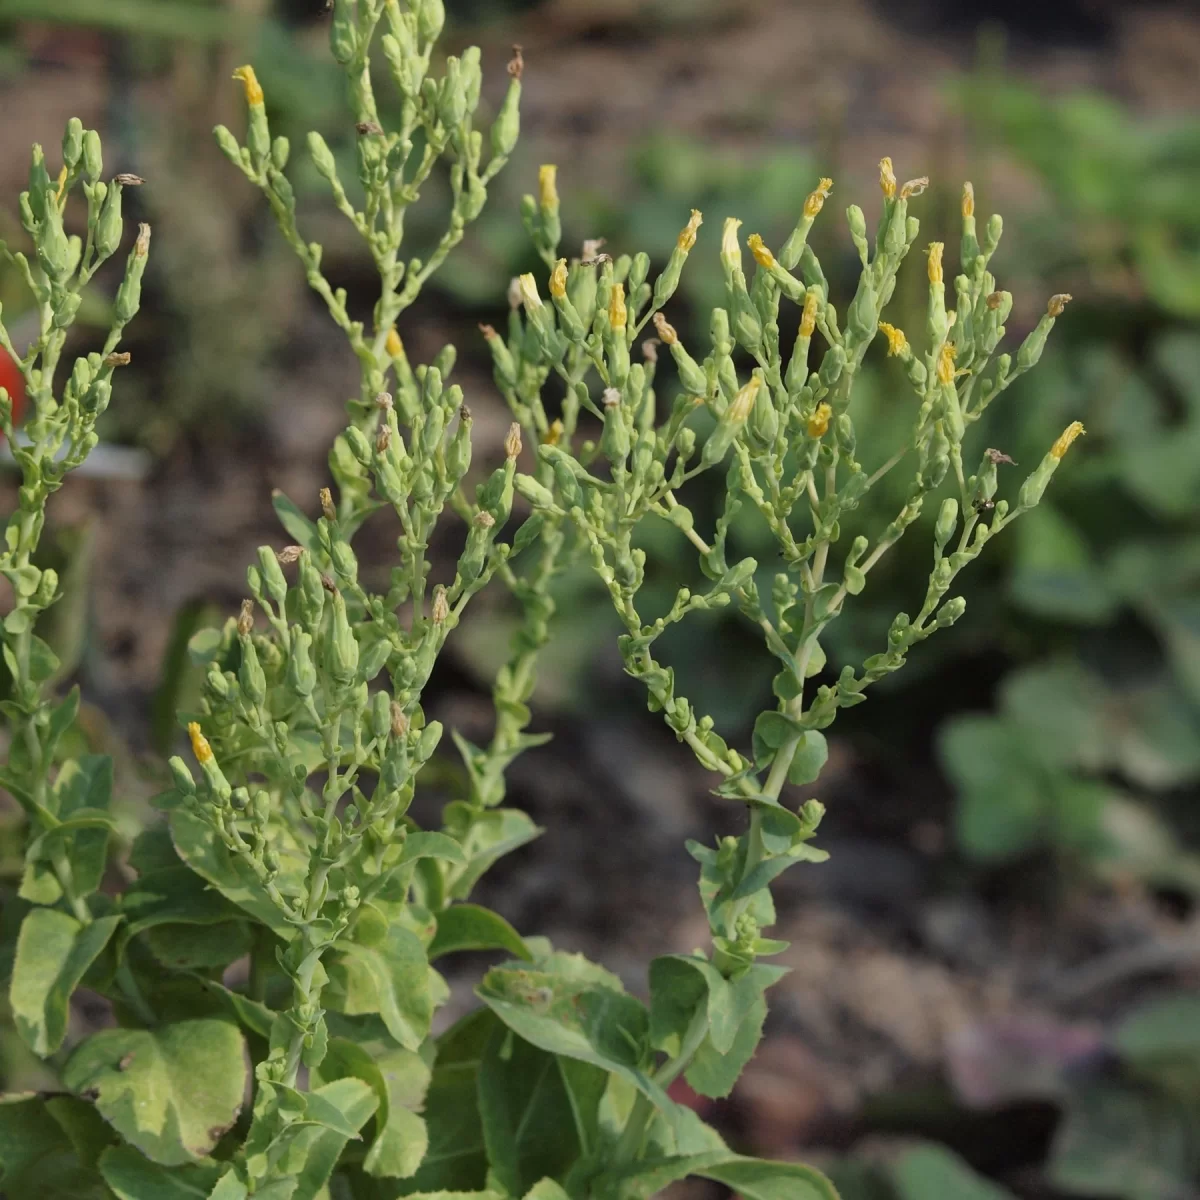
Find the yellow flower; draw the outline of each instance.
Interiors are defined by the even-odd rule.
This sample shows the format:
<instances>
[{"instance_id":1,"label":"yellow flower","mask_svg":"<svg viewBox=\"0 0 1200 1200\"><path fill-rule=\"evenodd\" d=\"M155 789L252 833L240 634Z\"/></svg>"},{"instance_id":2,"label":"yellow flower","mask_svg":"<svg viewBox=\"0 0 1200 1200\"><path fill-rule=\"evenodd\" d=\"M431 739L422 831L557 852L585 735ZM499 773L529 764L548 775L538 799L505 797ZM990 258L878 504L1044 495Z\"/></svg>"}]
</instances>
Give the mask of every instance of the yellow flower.
<instances>
[{"instance_id":1,"label":"yellow flower","mask_svg":"<svg viewBox=\"0 0 1200 1200\"><path fill-rule=\"evenodd\" d=\"M385 350L388 356L394 359L403 356L404 350L402 341L394 326L388 332L385 342Z\"/></svg>"},{"instance_id":2,"label":"yellow flower","mask_svg":"<svg viewBox=\"0 0 1200 1200\"><path fill-rule=\"evenodd\" d=\"M757 375L753 375L749 381L739 390L725 415L729 421L741 423L747 420L753 408L756 397L762 385L762 379Z\"/></svg>"},{"instance_id":3,"label":"yellow flower","mask_svg":"<svg viewBox=\"0 0 1200 1200\"><path fill-rule=\"evenodd\" d=\"M213 753L210 744L202 732L199 723L192 722L188 724L187 729L191 742L193 753L198 763L202 765L213 759Z\"/></svg>"},{"instance_id":4,"label":"yellow flower","mask_svg":"<svg viewBox=\"0 0 1200 1200\"><path fill-rule=\"evenodd\" d=\"M687 225L680 233L677 240L678 249L686 253L692 249L697 239L697 231L703 220L701 212L693 209Z\"/></svg>"},{"instance_id":5,"label":"yellow flower","mask_svg":"<svg viewBox=\"0 0 1200 1200\"><path fill-rule=\"evenodd\" d=\"M944 278L942 261L944 248L944 244L940 242L934 242L929 245L927 267L930 284L937 284L942 283Z\"/></svg>"},{"instance_id":6,"label":"yellow flower","mask_svg":"<svg viewBox=\"0 0 1200 1200\"><path fill-rule=\"evenodd\" d=\"M815 330L818 304L818 293L814 290L809 290L806 294L799 331L800 337L810 338Z\"/></svg>"},{"instance_id":7,"label":"yellow flower","mask_svg":"<svg viewBox=\"0 0 1200 1200\"><path fill-rule=\"evenodd\" d=\"M616 281L612 286L610 293L608 313L611 328L615 330L625 330L627 323L627 313L624 290L624 285Z\"/></svg>"},{"instance_id":8,"label":"yellow flower","mask_svg":"<svg viewBox=\"0 0 1200 1200\"><path fill-rule=\"evenodd\" d=\"M884 195L888 199L894 198L896 194L897 182L893 167L891 157L885 157L880 160L879 168L880 172L880 185Z\"/></svg>"},{"instance_id":9,"label":"yellow flower","mask_svg":"<svg viewBox=\"0 0 1200 1200\"><path fill-rule=\"evenodd\" d=\"M559 205L559 198L556 185L557 166L552 164L544 164L539 169L538 177L540 206L544 209L556 209Z\"/></svg>"},{"instance_id":10,"label":"yellow flower","mask_svg":"<svg viewBox=\"0 0 1200 1200\"><path fill-rule=\"evenodd\" d=\"M945 342L940 350L937 365L937 377L942 384L952 384L955 377L955 369L954 365L956 354L956 347L951 343Z\"/></svg>"},{"instance_id":11,"label":"yellow flower","mask_svg":"<svg viewBox=\"0 0 1200 1200\"><path fill-rule=\"evenodd\" d=\"M807 196L803 210L805 216L810 219L815 218L821 210L825 200L829 195L833 186L832 179L823 177L819 181L818 187Z\"/></svg>"},{"instance_id":12,"label":"yellow flower","mask_svg":"<svg viewBox=\"0 0 1200 1200\"><path fill-rule=\"evenodd\" d=\"M563 422L559 419L555 419L550 425L543 439L543 443L550 446L557 446L561 440L564 430Z\"/></svg>"},{"instance_id":13,"label":"yellow flower","mask_svg":"<svg viewBox=\"0 0 1200 1200\"><path fill-rule=\"evenodd\" d=\"M1085 433L1084 425L1078 421L1073 421L1051 447L1050 455L1057 460L1061 460L1071 445L1077 438Z\"/></svg>"},{"instance_id":14,"label":"yellow flower","mask_svg":"<svg viewBox=\"0 0 1200 1200\"><path fill-rule=\"evenodd\" d=\"M756 261L760 266L769 269L776 265L775 257L765 245L760 235L756 233L747 238L747 245Z\"/></svg>"},{"instance_id":15,"label":"yellow flower","mask_svg":"<svg viewBox=\"0 0 1200 1200\"><path fill-rule=\"evenodd\" d=\"M542 301L538 293L536 281L532 274L527 273L519 276L519 290L520 298L527 311L534 310L542 306Z\"/></svg>"},{"instance_id":16,"label":"yellow flower","mask_svg":"<svg viewBox=\"0 0 1200 1200\"><path fill-rule=\"evenodd\" d=\"M888 357L902 354L908 347L907 338L903 331L885 322L880 322L879 331L885 335L888 343Z\"/></svg>"},{"instance_id":17,"label":"yellow flower","mask_svg":"<svg viewBox=\"0 0 1200 1200\"><path fill-rule=\"evenodd\" d=\"M654 314L653 321L656 331L661 341L668 346L675 344L678 340L677 330L669 324L661 312Z\"/></svg>"},{"instance_id":18,"label":"yellow flower","mask_svg":"<svg viewBox=\"0 0 1200 1200\"><path fill-rule=\"evenodd\" d=\"M258 81L253 67L249 64L238 67L233 73L233 78L239 80L243 83L246 102L249 106L261 106L264 102L264 96L263 91Z\"/></svg>"},{"instance_id":19,"label":"yellow flower","mask_svg":"<svg viewBox=\"0 0 1200 1200\"><path fill-rule=\"evenodd\" d=\"M556 262L549 280L549 289L551 296L557 299L563 298L566 294L567 266L565 258L560 258Z\"/></svg>"},{"instance_id":20,"label":"yellow flower","mask_svg":"<svg viewBox=\"0 0 1200 1200\"><path fill-rule=\"evenodd\" d=\"M970 181L963 184L961 207L962 217L965 219L972 218L975 213L975 199L973 185Z\"/></svg>"},{"instance_id":21,"label":"yellow flower","mask_svg":"<svg viewBox=\"0 0 1200 1200\"><path fill-rule=\"evenodd\" d=\"M832 414L831 406L826 403L820 403L809 421L807 427L807 432L810 437L820 438L827 432Z\"/></svg>"}]
</instances>

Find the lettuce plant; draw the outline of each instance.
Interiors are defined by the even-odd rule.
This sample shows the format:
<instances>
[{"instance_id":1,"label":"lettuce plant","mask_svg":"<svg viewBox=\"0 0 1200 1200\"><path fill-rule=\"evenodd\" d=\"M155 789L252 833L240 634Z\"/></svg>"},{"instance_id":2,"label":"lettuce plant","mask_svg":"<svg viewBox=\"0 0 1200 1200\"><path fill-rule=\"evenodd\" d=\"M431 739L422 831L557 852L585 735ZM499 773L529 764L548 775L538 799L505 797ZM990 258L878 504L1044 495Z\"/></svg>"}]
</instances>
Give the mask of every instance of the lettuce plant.
<instances>
[{"instance_id":1,"label":"lettuce plant","mask_svg":"<svg viewBox=\"0 0 1200 1200\"><path fill-rule=\"evenodd\" d=\"M71 126L57 184L38 153L22 210L37 262L15 255L44 313L41 339L20 358L35 410L19 508L7 525L5 572L18 599L2 630L15 698L5 706L13 737L3 781L30 816L9 995L20 1036L57 1071L63 1090L0 1104L0 1161L7 1193L154 1200L170 1196L464 1200L636 1200L691 1174L719 1181L750 1200L836 1195L815 1169L743 1158L666 1091L680 1075L705 1096L726 1096L760 1040L778 953L770 885L788 866L819 861L820 803L790 804L784 786L812 782L827 757L823 730L937 630L963 616L952 583L985 545L1037 502L1081 426L1073 423L1018 488L1000 487L1007 456L987 449L969 471L963 441L985 408L1037 359L1067 296L1058 296L1014 356L998 353L1012 299L988 272L1001 221L977 228L970 186L963 192L962 266L948 304L942 243L927 248L928 313L919 348L881 317L919 228L909 206L927 181L898 184L888 159L881 164L883 211L873 242L858 206L846 213L863 268L856 293L839 314L807 238L833 187L822 179L777 255L752 234L753 277L746 276L738 221L725 222L719 257L727 291L702 357L685 347L665 312L703 224L694 211L659 274L645 253L613 259L592 243L571 263L563 256L555 168L545 166L521 213L548 275L515 280L505 333L483 328L513 424L488 469L472 470L472 424L447 346L430 365L412 366L395 325L480 211L517 138L523 59L515 52L506 95L486 132L476 127L483 76L477 49L434 66L441 0L334 0L330 29L357 136L357 179L346 180L319 135L307 148L337 207L367 245L381 285L371 314L360 318L326 277L286 174L291 147L270 131L262 86L250 65L237 70L249 114L244 141L219 127L219 146L265 201L361 368L315 509L275 496L288 543L259 550L239 615L192 642L207 675L200 710L184 714L192 759L171 758L165 822L142 831L128 855L135 878L119 895L101 889L110 834L111 763L98 757L57 762L54 749L77 715L78 693L56 703L42 695L49 668L32 628L55 583L30 565L49 493L95 441L91 423L107 402L119 328L133 315L149 231L138 236L116 301L114 334L54 392L55 364L81 287L120 242L120 182L101 184L98 142ZM624 625L619 651L650 703L749 820L711 846L691 844L712 944L650 963L648 1004L602 967L518 931L469 897L488 867L538 834L530 818L505 804L504 769L545 738L527 731L537 658L553 629L552 581L575 558L590 564ZM439 655L473 597L490 583L510 590L524 617L494 688L495 733L483 747L453 735L465 771L435 830L418 827L409 806L445 732L421 704ZM744 615L778 661L773 705L756 720L752 745L738 751L676 689L671 668L654 656L658 637L693 612L727 606ZM880 652L824 681L821 637L929 501L940 504L927 588L914 615L899 613ZM912 432L883 464L858 461L852 403L856 376L877 336L906 369ZM635 533L657 519L694 548L704 586L681 589L665 613L638 608L646 560ZM482 1006L436 1038L432 1023L449 990L434 964L466 949L504 952L476 989ZM840 547L840 523L888 471L910 471L905 504L877 535ZM419 255L402 256L407 211L439 163L449 166L449 207L441 240ZM731 553L729 528L744 506L771 531L777 572L768 597L756 585L757 562ZM67 1048L69 1000L81 984L108 998L116 1022ZM391 569L358 563L353 537L376 512L397 531ZM689 481L727 466L723 510L706 530L685 503ZM81 180L88 202L87 241L65 235L66 195ZM440 576L428 548L448 525L462 544L452 576ZM385 129L374 98L380 73L401 97L398 124ZM668 354L681 389L661 408L654 383ZM781 325L800 330L785 355Z\"/></svg>"}]
</instances>

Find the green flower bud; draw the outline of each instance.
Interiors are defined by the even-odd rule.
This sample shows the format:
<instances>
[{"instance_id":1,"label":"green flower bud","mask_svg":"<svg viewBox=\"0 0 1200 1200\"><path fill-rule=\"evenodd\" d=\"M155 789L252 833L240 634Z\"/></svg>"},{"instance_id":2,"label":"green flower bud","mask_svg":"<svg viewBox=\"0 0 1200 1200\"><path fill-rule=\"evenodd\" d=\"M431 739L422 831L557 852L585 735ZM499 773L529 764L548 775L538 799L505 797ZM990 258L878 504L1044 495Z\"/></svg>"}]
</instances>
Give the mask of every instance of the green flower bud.
<instances>
[{"instance_id":1,"label":"green flower bud","mask_svg":"<svg viewBox=\"0 0 1200 1200\"><path fill-rule=\"evenodd\" d=\"M339 589L332 592L332 625L325 639L325 668L336 683L345 686L354 681L358 667L359 649L347 616L345 600Z\"/></svg>"},{"instance_id":2,"label":"green flower bud","mask_svg":"<svg viewBox=\"0 0 1200 1200\"><path fill-rule=\"evenodd\" d=\"M71 117L67 124L62 143L62 155L64 164L69 170L73 171L77 165L82 154L83 144L83 127L81 121L75 117Z\"/></svg>"},{"instance_id":3,"label":"green flower bud","mask_svg":"<svg viewBox=\"0 0 1200 1200\"><path fill-rule=\"evenodd\" d=\"M454 482L460 481L466 474L470 464L472 453L471 430L473 422L470 411L466 405L459 405L459 421L448 447L446 455L446 466L448 477Z\"/></svg>"},{"instance_id":4,"label":"green flower bud","mask_svg":"<svg viewBox=\"0 0 1200 1200\"><path fill-rule=\"evenodd\" d=\"M84 168L84 176L90 184L98 181L103 172L103 161L100 137L96 131L88 130L83 133L82 152Z\"/></svg>"},{"instance_id":5,"label":"green flower bud","mask_svg":"<svg viewBox=\"0 0 1200 1200\"><path fill-rule=\"evenodd\" d=\"M615 388L610 388L605 391L603 399L604 423L600 444L601 451L614 467L623 467L629 454L630 444L629 430L620 392Z\"/></svg>"},{"instance_id":6,"label":"green flower bud","mask_svg":"<svg viewBox=\"0 0 1200 1200\"><path fill-rule=\"evenodd\" d=\"M347 65L353 60L358 49L358 39L355 21L356 13L356 0L334 0L332 18L330 28L330 46L333 58L340 64Z\"/></svg>"},{"instance_id":7,"label":"green flower bud","mask_svg":"<svg viewBox=\"0 0 1200 1200\"><path fill-rule=\"evenodd\" d=\"M196 796L196 786L189 768L182 758L178 756L171 756L168 764L171 771L175 787L180 794L186 797Z\"/></svg>"},{"instance_id":8,"label":"green flower bud","mask_svg":"<svg viewBox=\"0 0 1200 1200\"><path fill-rule=\"evenodd\" d=\"M938 628L946 628L954 624L963 614L966 608L966 599L960 596L946 601L938 610L936 618L936 624Z\"/></svg>"},{"instance_id":9,"label":"green flower bud","mask_svg":"<svg viewBox=\"0 0 1200 1200\"><path fill-rule=\"evenodd\" d=\"M316 670L311 657L312 635L298 626L292 626L291 646L287 664L286 679L287 686L300 697L310 696L315 688L317 680Z\"/></svg>"},{"instance_id":10,"label":"green flower bud","mask_svg":"<svg viewBox=\"0 0 1200 1200\"><path fill-rule=\"evenodd\" d=\"M951 497L944 500L941 506L935 527L935 544L939 551L945 547L953 536L957 526L959 513L958 501Z\"/></svg>"},{"instance_id":11,"label":"green flower bud","mask_svg":"<svg viewBox=\"0 0 1200 1200\"><path fill-rule=\"evenodd\" d=\"M290 153L290 142L285 136L277 136L271 144L271 160L276 170L282 172L286 167Z\"/></svg>"},{"instance_id":12,"label":"green flower bud","mask_svg":"<svg viewBox=\"0 0 1200 1200\"><path fill-rule=\"evenodd\" d=\"M491 128L490 135L491 148L494 159L506 159L512 152L518 140L520 128L520 103L522 84L519 74L513 73L503 101Z\"/></svg>"},{"instance_id":13,"label":"green flower bud","mask_svg":"<svg viewBox=\"0 0 1200 1200\"><path fill-rule=\"evenodd\" d=\"M414 757L418 763L423 764L431 758L441 739L443 732L443 725L437 721L432 721L422 730L417 742L414 753Z\"/></svg>"},{"instance_id":14,"label":"green flower bud","mask_svg":"<svg viewBox=\"0 0 1200 1200\"><path fill-rule=\"evenodd\" d=\"M241 640L241 660L238 673L239 684L243 693L252 705L261 705L266 699L266 677L259 661L254 642L250 636L243 636Z\"/></svg>"},{"instance_id":15,"label":"green flower bud","mask_svg":"<svg viewBox=\"0 0 1200 1200\"><path fill-rule=\"evenodd\" d=\"M122 186L114 181L107 193L97 221L94 236L94 243L97 256L102 259L108 258L118 249L123 231L122 208Z\"/></svg>"},{"instance_id":16,"label":"green flower bud","mask_svg":"<svg viewBox=\"0 0 1200 1200\"><path fill-rule=\"evenodd\" d=\"M514 488L525 500L535 507L550 508L555 506L555 500L552 492L532 476L522 473L514 474Z\"/></svg>"},{"instance_id":17,"label":"green flower bud","mask_svg":"<svg viewBox=\"0 0 1200 1200\"><path fill-rule=\"evenodd\" d=\"M214 128L213 132L219 148L234 165L242 168L241 147L233 133L226 126L218 124Z\"/></svg>"},{"instance_id":18,"label":"green flower bud","mask_svg":"<svg viewBox=\"0 0 1200 1200\"><path fill-rule=\"evenodd\" d=\"M125 276L118 289L115 305L116 320L122 325L128 323L136 313L140 305L142 278L145 270L151 233L149 224L141 223L139 227L138 237L127 261Z\"/></svg>"}]
</instances>

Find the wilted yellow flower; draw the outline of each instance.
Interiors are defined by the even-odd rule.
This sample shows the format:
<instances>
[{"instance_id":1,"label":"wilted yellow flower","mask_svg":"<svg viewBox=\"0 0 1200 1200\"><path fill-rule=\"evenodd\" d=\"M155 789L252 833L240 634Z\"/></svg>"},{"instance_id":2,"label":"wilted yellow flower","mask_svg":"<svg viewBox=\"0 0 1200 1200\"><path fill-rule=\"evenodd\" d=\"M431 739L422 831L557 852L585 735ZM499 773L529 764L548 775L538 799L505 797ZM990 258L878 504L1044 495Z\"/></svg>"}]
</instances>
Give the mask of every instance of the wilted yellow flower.
<instances>
[{"instance_id":1,"label":"wilted yellow flower","mask_svg":"<svg viewBox=\"0 0 1200 1200\"><path fill-rule=\"evenodd\" d=\"M552 446L557 446L561 440L564 430L563 422L559 419L555 419L550 425L543 439L544 444Z\"/></svg>"},{"instance_id":2,"label":"wilted yellow flower","mask_svg":"<svg viewBox=\"0 0 1200 1200\"><path fill-rule=\"evenodd\" d=\"M929 245L927 267L930 284L942 283L944 279L942 262L944 247L944 243L934 242Z\"/></svg>"},{"instance_id":3,"label":"wilted yellow flower","mask_svg":"<svg viewBox=\"0 0 1200 1200\"><path fill-rule=\"evenodd\" d=\"M393 327L388 330L385 342L385 351L390 358L396 358L401 357L404 353L404 349L402 341L396 329Z\"/></svg>"},{"instance_id":4,"label":"wilted yellow flower","mask_svg":"<svg viewBox=\"0 0 1200 1200\"><path fill-rule=\"evenodd\" d=\"M521 428L518 422L512 422L503 443L506 456L509 460L514 460L521 454L522 444Z\"/></svg>"},{"instance_id":5,"label":"wilted yellow flower","mask_svg":"<svg viewBox=\"0 0 1200 1200\"><path fill-rule=\"evenodd\" d=\"M677 240L677 245L680 250L686 253L695 245L697 238L697 231L703 220L701 211L693 209L687 225L680 233Z\"/></svg>"},{"instance_id":6,"label":"wilted yellow flower","mask_svg":"<svg viewBox=\"0 0 1200 1200\"><path fill-rule=\"evenodd\" d=\"M964 183L962 193L961 207L962 217L965 219L972 218L975 213L975 199L973 185L970 181Z\"/></svg>"},{"instance_id":7,"label":"wilted yellow flower","mask_svg":"<svg viewBox=\"0 0 1200 1200\"><path fill-rule=\"evenodd\" d=\"M624 290L624 284L615 281L610 291L608 314L611 328L615 330L625 330L627 323L627 313Z\"/></svg>"},{"instance_id":8,"label":"wilted yellow flower","mask_svg":"<svg viewBox=\"0 0 1200 1200\"><path fill-rule=\"evenodd\" d=\"M747 420L753 408L755 400L762 384L761 378L757 375L753 375L750 379L737 393L726 414L728 420L734 422L743 422Z\"/></svg>"},{"instance_id":9,"label":"wilted yellow flower","mask_svg":"<svg viewBox=\"0 0 1200 1200\"><path fill-rule=\"evenodd\" d=\"M536 281L532 274L527 273L520 276L518 281L520 297L527 311L542 307L542 301L538 293Z\"/></svg>"},{"instance_id":10,"label":"wilted yellow flower","mask_svg":"<svg viewBox=\"0 0 1200 1200\"><path fill-rule=\"evenodd\" d=\"M657 334L663 343L670 346L676 343L678 339L677 332L674 327L669 324L661 312L654 314L653 321Z\"/></svg>"},{"instance_id":11,"label":"wilted yellow flower","mask_svg":"<svg viewBox=\"0 0 1200 1200\"><path fill-rule=\"evenodd\" d=\"M806 294L799 331L801 337L811 337L815 329L818 304L818 296L816 290L809 290Z\"/></svg>"},{"instance_id":12,"label":"wilted yellow flower","mask_svg":"<svg viewBox=\"0 0 1200 1200\"><path fill-rule=\"evenodd\" d=\"M942 346L938 356L937 369L937 377L942 384L952 384L955 377L955 369L954 365L956 354L956 348L952 343L946 342Z\"/></svg>"},{"instance_id":13,"label":"wilted yellow flower","mask_svg":"<svg viewBox=\"0 0 1200 1200\"><path fill-rule=\"evenodd\" d=\"M238 67L233 73L233 78L243 82L246 103L250 106L261 106L264 102L264 96L263 91L258 81L253 67L249 64Z\"/></svg>"},{"instance_id":14,"label":"wilted yellow flower","mask_svg":"<svg viewBox=\"0 0 1200 1200\"><path fill-rule=\"evenodd\" d=\"M1061 460L1074 441L1086 432L1083 425L1080 421L1073 421L1051 447L1050 455L1056 459Z\"/></svg>"},{"instance_id":15,"label":"wilted yellow flower","mask_svg":"<svg viewBox=\"0 0 1200 1200\"><path fill-rule=\"evenodd\" d=\"M769 269L776 265L775 257L765 245L760 235L756 233L747 238L747 245L756 261L760 266Z\"/></svg>"},{"instance_id":16,"label":"wilted yellow flower","mask_svg":"<svg viewBox=\"0 0 1200 1200\"><path fill-rule=\"evenodd\" d=\"M891 199L896 195L897 182L891 158L886 156L880 160L879 168L880 174L880 186L886 198Z\"/></svg>"},{"instance_id":17,"label":"wilted yellow flower","mask_svg":"<svg viewBox=\"0 0 1200 1200\"><path fill-rule=\"evenodd\" d=\"M560 258L556 262L549 280L549 290L552 297L560 299L566 295L567 265L565 258Z\"/></svg>"},{"instance_id":18,"label":"wilted yellow flower","mask_svg":"<svg viewBox=\"0 0 1200 1200\"><path fill-rule=\"evenodd\" d=\"M915 196L919 196L928 188L930 181L928 176L923 176L908 181L903 184L900 189L900 198L906 200Z\"/></svg>"},{"instance_id":19,"label":"wilted yellow flower","mask_svg":"<svg viewBox=\"0 0 1200 1200\"><path fill-rule=\"evenodd\" d=\"M1048 314L1052 319L1061 316L1067 305L1073 298L1070 294L1063 293L1052 296L1049 300L1047 310Z\"/></svg>"},{"instance_id":20,"label":"wilted yellow flower","mask_svg":"<svg viewBox=\"0 0 1200 1200\"><path fill-rule=\"evenodd\" d=\"M556 185L557 166L553 164L545 164L540 166L538 174L539 196L540 206L545 209L556 209L560 203Z\"/></svg>"},{"instance_id":21,"label":"wilted yellow flower","mask_svg":"<svg viewBox=\"0 0 1200 1200\"><path fill-rule=\"evenodd\" d=\"M809 421L807 427L807 432L810 437L817 438L821 437L827 432L832 414L832 407L826 403L820 403Z\"/></svg>"},{"instance_id":22,"label":"wilted yellow flower","mask_svg":"<svg viewBox=\"0 0 1200 1200\"><path fill-rule=\"evenodd\" d=\"M803 209L804 215L811 219L816 217L822 209L825 200L829 195L833 186L832 179L823 177L819 181L818 187L807 196Z\"/></svg>"},{"instance_id":23,"label":"wilted yellow flower","mask_svg":"<svg viewBox=\"0 0 1200 1200\"><path fill-rule=\"evenodd\" d=\"M213 752L209 742L202 732L198 722L190 722L187 727L193 752L197 762L203 765L213 759Z\"/></svg>"},{"instance_id":24,"label":"wilted yellow flower","mask_svg":"<svg viewBox=\"0 0 1200 1200\"><path fill-rule=\"evenodd\" d=\"M880 322L878 327L880 332L884 334L888 343L888 356L894 356L902 354L908 347L907 338L903 331L886 322Z\"/></svg>"}]
</instances>

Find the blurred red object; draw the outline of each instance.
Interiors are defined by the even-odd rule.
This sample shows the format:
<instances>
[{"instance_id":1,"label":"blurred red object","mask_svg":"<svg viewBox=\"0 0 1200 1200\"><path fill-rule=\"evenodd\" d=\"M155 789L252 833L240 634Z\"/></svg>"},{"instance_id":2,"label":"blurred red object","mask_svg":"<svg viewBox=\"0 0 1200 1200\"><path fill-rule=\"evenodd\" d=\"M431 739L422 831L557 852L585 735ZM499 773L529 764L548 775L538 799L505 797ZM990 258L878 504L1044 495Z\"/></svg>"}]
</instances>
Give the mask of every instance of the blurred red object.
<instances>
[{"instance_id":1,"label":"blurred red object","mask_svg":"<svg viewBox=\"0 0 1200 1200\"><path fill-rule=\"evenodd\" d=\"M6 390L12 403L12 415L14 427L19 426L25 404L25 387L23 377L17 365L4 349L0 347L0 386ZM0 434L0 440L4 435Z\"/></svg>"}]
</instances>

